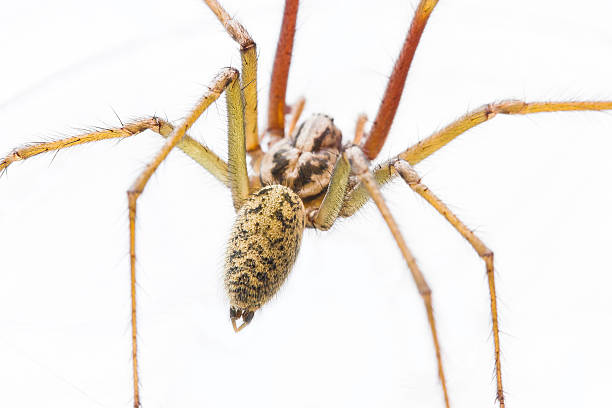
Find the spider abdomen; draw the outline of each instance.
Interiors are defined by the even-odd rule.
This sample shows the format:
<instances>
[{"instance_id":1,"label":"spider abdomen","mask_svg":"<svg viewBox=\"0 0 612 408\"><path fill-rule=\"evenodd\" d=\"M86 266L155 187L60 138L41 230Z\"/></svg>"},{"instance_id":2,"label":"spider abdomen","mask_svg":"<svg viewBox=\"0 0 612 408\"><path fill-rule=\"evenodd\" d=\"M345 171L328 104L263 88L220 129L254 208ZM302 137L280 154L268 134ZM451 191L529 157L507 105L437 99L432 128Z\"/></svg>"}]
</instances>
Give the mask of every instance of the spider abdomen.
<instances>
[{"instance_id":1,"label":"spider abdomen","mask_svg":"<svg viewBox=\"0 0 612 408\"><path fill-rule=\"evenodd\" d=\"M298 195L288 188L280 185L272 185L264 187L250 196L239 210L231 234L226 254L225 271L225 284L230 300L230 312L233 318L242 316L246 323L252 318L252 313L269 300L278 290L290 272L298 252L305 223L305 213L303 204Z\"/></svg>"}]
</instances>

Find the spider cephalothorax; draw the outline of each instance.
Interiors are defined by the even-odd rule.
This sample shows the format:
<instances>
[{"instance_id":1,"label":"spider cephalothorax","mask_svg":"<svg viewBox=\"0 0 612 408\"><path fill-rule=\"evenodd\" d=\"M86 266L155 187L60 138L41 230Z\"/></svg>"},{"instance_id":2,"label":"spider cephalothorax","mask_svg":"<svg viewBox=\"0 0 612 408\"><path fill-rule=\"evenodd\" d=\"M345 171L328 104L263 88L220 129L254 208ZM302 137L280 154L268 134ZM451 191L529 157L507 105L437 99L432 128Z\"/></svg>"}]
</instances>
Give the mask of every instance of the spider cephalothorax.
<instances>
[{"instance_id":1,"label":"spider cephalothorax","mask_svg":"<svg viewBox=\"0 0 612 408\"><path fill-rule=\"evenodd\" d=\"M288 137L277 141L264 156L262 160L260 178L262 184L280 184L290 188L303 199L318 195L326 189L329 183L334 166L341 149L342 133L334 124L333 119L323 114L315 114L304 122Z\"/></svg>"}]
</instances>

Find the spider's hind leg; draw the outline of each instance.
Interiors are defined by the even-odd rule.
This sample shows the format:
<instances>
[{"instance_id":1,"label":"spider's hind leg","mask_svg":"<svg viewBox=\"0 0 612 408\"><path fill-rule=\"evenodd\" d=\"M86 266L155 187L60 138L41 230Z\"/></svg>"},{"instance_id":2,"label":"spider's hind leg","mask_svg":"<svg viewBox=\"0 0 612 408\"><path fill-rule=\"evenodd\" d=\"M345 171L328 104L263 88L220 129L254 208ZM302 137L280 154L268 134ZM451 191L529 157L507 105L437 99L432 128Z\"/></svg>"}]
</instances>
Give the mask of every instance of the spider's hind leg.
<instances>
[{"instance_id":1,"label":"spider's hind leg","mask_svg":"<svg viewBox=\"0 0 612 408\"><path fill-rule=\"evenodd\" d=\"M505 407L504 394L501 375L500 345L496 289L494 277L494 254L449 208L425 185L421 183L421 178L408 162L400 159L393 163L393 167L410 188L422 197L452 225L470 244L485 263L490 295L490 303L494 344L494 348L497 394L497 398L501 408Z\"/></svg>"},{"instance_id":2,"label":"spider's hind leg","mask_svg":"<svg viewBox=\"0 0 612 408\"><path fill-rule=\"evenodd\" d=\"M442 387L446 408L450 407L446 381L441 358L440 344L433 311L432 298L432 292L405 241L394 219L381 194L377 180L369 168L369 161L360 147L353 145L345 150L344 154L354 172L359 178L361 182L365 187L377 206L389 228L407 264L415 282L420 295L423 299L433 339L436 354L438 369L438 374Z\"/></svg>"}]
</instances>

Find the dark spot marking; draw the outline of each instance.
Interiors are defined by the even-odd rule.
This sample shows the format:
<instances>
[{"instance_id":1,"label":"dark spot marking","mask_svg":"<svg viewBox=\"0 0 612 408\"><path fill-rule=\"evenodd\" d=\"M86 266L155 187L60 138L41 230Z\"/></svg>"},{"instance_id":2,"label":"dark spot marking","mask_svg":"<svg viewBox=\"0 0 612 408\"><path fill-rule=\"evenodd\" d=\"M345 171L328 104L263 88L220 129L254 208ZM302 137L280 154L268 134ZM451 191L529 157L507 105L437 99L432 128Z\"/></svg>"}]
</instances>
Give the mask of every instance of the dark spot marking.
<instances>
[{"instance_id":1,"label":"dark spot marking","mask_svg":"<svg viewBox=\"0 0 612 408\"><path fill-rule=\"evenodd\" d=\"M331 133L331 130L328 126L323 132L322 134L315 138L314 139L313 144L312 151L315 152L319 150L322 144L330 133Z\"/></svg>"},{"instance_id":2,"label":"dark spot marking","mask_svg":"<svg viewBox=\"0 0 612 408\"><path fill-rule=\"evenodd\" d=\"M264 284L267 284L269 280L268 274L265 272L258 272L254 275L257 279L258 280Z\"/></svg>"},{"instance_id":3,"label":"dark spot marking","mask_svg":"<svg viewBox=\"0 0 612 408\"><path fill-rule=\"evenodd\" d=\"M285 201L291 205L291 207L293 207L297 205L297 203L293 201L291 196L288 192L284 191L283 193L283 197Z\"/></svg>"},{"instance_id":4,"label":"dark spot marking","mask_svg":"<svg viewBox=\"0 0 612 408\"><path fill-rule=\"evenodd\" d=\"M301 134L304 126L306 122L302 122L297 131L296 134L295 138L292 138L291 142L291 146L295 147L297 143L297 141Z\"/></svg>"},{"instance_id":5,"label":"dark spot marking","mask_svg":"<svg viewBox=\"0 0 612 408\"><path fill-rule=\"evenodd\" d=\"M289 160L285 156L286 150L280 150L273 154L273 160L274 166L271 171L272 176L277 180L281 180L284 179L284 174L289 164Z\"/></svg>"},{"instance_id":6,"label":"dark spot marking","mask_svg":"<svg viewBox=\"0 0 612 408\"><path fill-rule=\"evenodd\" d=\"M261 204L260 203L257 207L250 209L249 208L246 212L249 214L256 214L260 213L263 209L263 205Z\"/></svg>"},{"instance_id":7,"label":"dark spot marking","mask_svg":"<svg viewBox=\"0 0 612 408\"><path fill-rule=\"evenodd\" d=\"M243 322L247 324L251 322L254 316L254 311L245 312L247 311L243 312L243 314L242 319L243 317Z\"/></svg>"},{"instance_id":8,"label":"dark spot marking","mask_svg":"<svg viewBox=\"0 0 612 408\"><path fill-rule=\"evenodd\" d=\"M262 263L263 263L269 267L269 270L273 271L276 270L276 263L274 258L272 257L261 257L261 259Z\"/></svg>"},{"instance_id":9,"label":"dark spot marking","mask_svg":"<svg viewBox=\"0 0 612 408\"><path fill-rule=\"evenodd\" d=\"M328 168L328 164L326 160L322 159L315 158L301 165L299 171L299 176L295 180L293 186L295 191L299 191L306 185L312 181L312 175L320 175L324 173Z\"/></svg>"},{"instance_id":10,"label":"dark spot marking","mask_svg":"<svg viewBox=\"0 0 612 408\"><path fill-rule=\"evenodd\" d=\"M256 193L255 192L255 196L258 196L267 195L268 191L273 187L271 186L265 186Z\"/></svg>"},{"instance_id":11,"label":"dark spot marking","mask_svg":"<svg viewBox=\"0 0 612 408\"><path fill-rule=\"evenodd\" d=\"M238 250L233 250L229 257L230 261L232 261L236 258L241 258L245 255L244 254L242 251Z\"/></svg>"},{"instance_id":12,"label":"dark spot marking","mask_svg":"<svg viewBox=\"0 0 612 408\"><path fill-rule=\"evenodd\" d=\"M239 284L244 285L248 285L249 281L249 276L247 273L243 273L236 279L236 283Z\"/></svg>"},{"instance_id":13,"label":"dark spot marking","mask_svg":"<svg viewBox=\"0 0 612 408\"><path fill-rule=\"evenodd\" d=\"M284 229L290 228L291 226L291 224L289 224L284 216L282 211L279 209L277 209L274 213L275 218L281 223Z\"/></svg>"}]
</instances>

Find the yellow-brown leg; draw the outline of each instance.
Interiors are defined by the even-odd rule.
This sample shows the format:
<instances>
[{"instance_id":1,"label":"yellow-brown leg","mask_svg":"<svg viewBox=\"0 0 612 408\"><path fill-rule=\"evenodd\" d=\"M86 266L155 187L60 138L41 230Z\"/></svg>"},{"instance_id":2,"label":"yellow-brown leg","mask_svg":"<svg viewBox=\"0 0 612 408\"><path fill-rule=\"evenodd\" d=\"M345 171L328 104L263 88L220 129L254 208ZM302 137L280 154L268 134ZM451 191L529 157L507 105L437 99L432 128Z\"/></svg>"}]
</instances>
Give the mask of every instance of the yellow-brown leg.
<instances>
[{"instance_id":1,"label":"yellow-brown leg","mask_svg":"<svg viewBox=\"0 0 612 408\"><path fill-rule=\"evenodd\" d=\"M357 145L360 144L364 134L365 125L367 121L367 115L363 113L358 116L356 124L355 133L353 143Z\"/></svg>"},{"instance_id":2,"label":"yellow-brown leg","mask_svg":"<svg viewBox=\"0 0 612 408\"><path fill-rule=\"evenodd\" d=\"M398 158L405 160L411 165L415 165L440 149L458 136L470 129L491 119L498 114L519 115L547 112L576 111L589 111L612 110L612 101L525 102L517 100L507 100L485 105L461 117L430 136L407 149L392 159L377 166L373 172L378 184L386 184L398 174L390 169L392 165ZM361 183L350 191L342 209L340 215L344 217L350 216L365 204L370 198L368 192Z\"/></svg>"},{"instance_id":3,"label":"yellow-brown leg","mask_svg":"<svg viewBox=\"0 0 612 408\"><path fill-rule=\"evenodd\" d=\"M194 108L179 126L175 128L153 160L148 164L129 189L127 193L128 200L130 247L131 310L132 346L134 401L134 407L140 407L138 367L136 311L135 234L136 206L138 198L142 193L148 181L157 168L170 152L181 140L187 131L197 119L220 95L227 88L231 88L240 95L238 80L238 72L232 68L227 68L222 71L213 82L208 91L198 102ZM244 125L242 115L242 103L237 107L232 105L235 100L228 95L229 139L242 138L244 147ZM236 178L232 178L232 167L241 167L230 160L229 166L230 181L232 193L238 192L242 194L241 188L234 186ZM240 153L238 148L232 151L232 145L230 140L230 159L235 153ZM246 167L244 167L244 175L247 185L246 190L248 195L248 178L246 178ZM239 125L236 124L235 115L240 111ZM239 170L233 174L241 174ZM234 198L235 204L238 199ZM239 134L235 135L236 130Z\"/></svg>"},{"instance_id":4,"label":"yellow-brown leg","mask_svg":"<svg viewBox=\"0 0 612 408\"><path fill-rule=\"evenodd\" d=\"M86 143L111 139L120 139L136 135L146 130L152 130L165 137L169 136L175 128L171 124L156 117L150 118L129 123L119 128L106 129L48 142L35 143L17 148L0 160L0 175L5 171L9 165L17 161L22 161L39 154L63 149ZM186 134L177 146L224 184L229 186L228 175L228 166L224 161L207 147Z\"/></svg>"},{"instance_id":5,"label":"yellow-brown leg","mask_svg":"<svg viewBox=\"0 0 612 408\"><path fill-rule=\"evenodd\" d=\"M433 339L437 361L438 369L438 373L441 383L443 391L445 404L447 408L451 407L450 405L444 372L441 357L440 346L433 312L432 297L432 292L427 283L404 239L381 194L377 181L372 173L369 169L369 161L361 149L357 146L353 145L347 149L344 153L353 171L359 178L367 190L377 206L389 228L407 264L415 282L420 295L423 299Z\"/></svg>"},{"instance_id":6,"label":"yellow-brown leg","mask_svg":"<svg viewBox=\"0 0 612 408\"><path fill-rule=\"evenodd\" d=\"M315 212L307 214L308 222L317 229L322 230L328 230L334 223L342 207L351 171L350 165L344 155L340 155L338 158L332 174L328 188L319 208Z\"/></svg>"},{"instance_id":7,"label":"yellow-brown leg","mask_svg":"<svg viewBox=\"0 0 612 408\"><path fill-rule=\"evenodd\" d=\"M522 115L534 113L570 111L595 111L612 109L612 101L577 101L555 102L526 102L518 100L507 100L485 105L467 114L435 133L399 154L398 157L413 165L418 163L444 146L458 136L468 130L495 117L497 114Z\"/></svg>"},{"instance_id":8,"label":"yellow-brown leg","mask_svg":"<svg viewBox=\"0 0 612 408\"><path fill-rule=\"evenodd\" d=\"M494 278L494 253L464 224L456 216L428 187L421 183L421 179L417 173L407 162L400 159L393 164L395 170L410 187L436 209L472 246L485 263L490 295L490 304L493 328L494 348L495 365L497 385L497 398L501 408L505 407L504 395L502 383L500 353L500 345L496 290Z\"/></svg>"},{"instance_id":9,"label":"yellow-brown leg","mask_svg":"<svg viewBox=\"0 0 612 408\"><path fill-rule=\"evenodd\" d=\"M246 140L246 148L249 153L253 153L256 157L260 149L258 131L257 100L257 59L256 44L245 28L236 20L231 17L216 0L205 0L206 3L223 25L228 33L240 46L241 60L242 64L241 79L241 85L244 97L244 112Z\"/></svg>"},{"instance_id":10,"label":"yellow-brown leg","mask_svg":"<svg viewBox=\"0 0 612 408\"><path fill-rule=\"evenodd\" d=\"M303 111L305 104L305 97L300 97L291 107L291 119L287 129L287 135L291 135L296 126Z\"/></svg>"}]
</instances>

